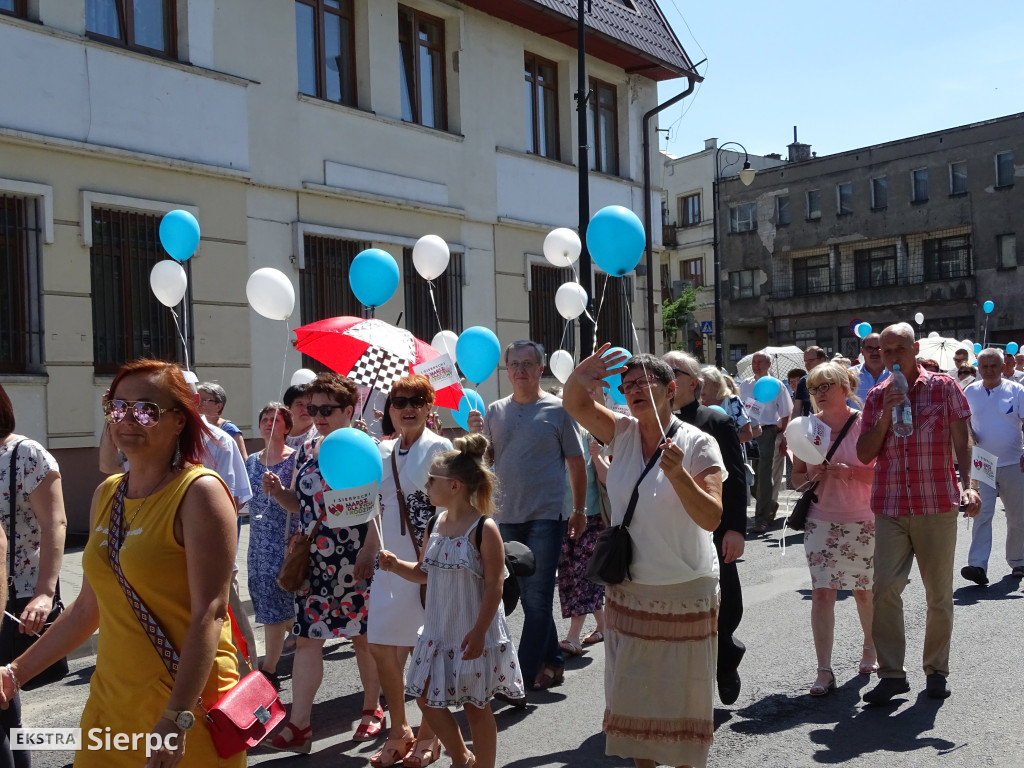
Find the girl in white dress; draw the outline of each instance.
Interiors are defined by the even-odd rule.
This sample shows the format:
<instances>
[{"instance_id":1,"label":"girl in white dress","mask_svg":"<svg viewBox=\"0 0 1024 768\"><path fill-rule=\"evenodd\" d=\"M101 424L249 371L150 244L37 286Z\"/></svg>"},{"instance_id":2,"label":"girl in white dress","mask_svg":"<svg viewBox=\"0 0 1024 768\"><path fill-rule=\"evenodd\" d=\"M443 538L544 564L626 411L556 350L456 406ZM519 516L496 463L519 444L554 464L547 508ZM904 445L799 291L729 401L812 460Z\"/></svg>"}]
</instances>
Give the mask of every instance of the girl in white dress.
<instances>
[{"instance_id":1,"label":"girl in white dress","mask_svg":"<svg viewBox=\"0 0 1024 768\"><path fill-rule=\"evenodd\" d=\"M419 562L400 561L390 551L382 550L379 559L379 569L393 572L409 581L427 584L425 627L412 655L405 691L417 697L418 706L452 758L454 768L494 768L496 760L497 729L489 701L498 690L515 699L525 695L517 655L508 631L501 602L504 573L504 546L497 526L492 520L494 476L482 465L488 442L481 434L455 439L455 450L437 455L432 464L426 487L432 504L448 509L437 517ZM473 752L469 750L449 706L463 706L472 736ZM476 528L483 518L479 549Z\"/></svg>"}]
</instances>

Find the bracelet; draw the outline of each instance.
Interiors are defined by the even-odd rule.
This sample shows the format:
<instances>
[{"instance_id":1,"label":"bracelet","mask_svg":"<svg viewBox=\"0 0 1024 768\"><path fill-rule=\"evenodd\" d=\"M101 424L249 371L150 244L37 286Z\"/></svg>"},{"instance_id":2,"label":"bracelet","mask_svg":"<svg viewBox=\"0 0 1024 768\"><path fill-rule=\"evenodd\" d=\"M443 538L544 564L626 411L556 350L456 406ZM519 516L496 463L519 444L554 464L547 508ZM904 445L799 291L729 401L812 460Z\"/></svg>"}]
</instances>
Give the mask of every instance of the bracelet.
<instances>
[{"instance_id":1,"label":"bracelet","mask_svg":"<svg viewBox=\"0 0 1024 768\"><path fill-rule=\"evenodd\" d=\"M10 675L15 688L16 693L21 689L21 685L16 676L10 664L8 664L4 667Z\"/></svg>"},{"instance_id":2,"label":"bracelet","mask_svg":"<svg viewBox=\"0 0 1024 768\"><path fill-rule=\"evenodd\" d=\"M586 513L586 507L581 507L583 508L573 508L572 513L575 514L581 514L585 515Z\"/></svg>"}]
</instances>

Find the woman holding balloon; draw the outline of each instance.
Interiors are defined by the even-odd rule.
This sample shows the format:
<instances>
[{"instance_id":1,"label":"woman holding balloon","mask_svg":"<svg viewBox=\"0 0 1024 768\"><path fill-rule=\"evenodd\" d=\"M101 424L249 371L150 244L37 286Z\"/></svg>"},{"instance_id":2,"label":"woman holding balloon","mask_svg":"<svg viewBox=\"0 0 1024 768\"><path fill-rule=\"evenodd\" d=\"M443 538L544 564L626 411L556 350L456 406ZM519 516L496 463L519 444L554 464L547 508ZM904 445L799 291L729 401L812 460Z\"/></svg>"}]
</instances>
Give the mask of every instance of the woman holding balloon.
<instances>
[{"instance_id":1,"label":"woman holding balloon","mask_svg":"<svg viewBox=\"0 0 1024 768\"><path fill-rule=\"evenodd\" d=\"M385 406L383 433L396 435L395 439L383 441L379 447L383 464L383 475L380 491L381 509L380 520L382 537L389 550L401 560L418 562L427 522L436 511L427 494L428 475L435 455L452 449L451 441L426 428L435 393L426 375L414 375L399 379L393 384ZM391 713L391 726L388 738L381 750L370 758L373 768L386 768L401 762L406 766L428 765L440 756L440 743L425 721L416 739L405 715L405 684L403 672L406 660L422 629L424 617L420 586L398 577L395 573L378 569L375 573L368 617L368 637L370 650L376 663L385 700Z\"/></svg>"},{"instance_id":2,"label":"woman holding balloon","mask_svg":"<svg viewBox=\"0 0 1024 768\"><path fill-rule=\"evenodd\" d=\"M325 439L334 431L350 427L359 392L352 380L334 373L321 373L306 389L311 401L308 410L321 437L314 442L311 454L298 469L291 487L285 487L275 473L268 471L263 475L262 489L288 511L299 515L300 529L308 533L320 521L315 547L312 551L308 580L295 596L297 620L293 631L297 637L292 676L293 698L290 721L268 744L275 749L309 754L312 746L311 705L323 678L323 647L326 639L347 637L352 641L364 693L362 720L353 738L358 741L372 740L384 726L384 711L379 705L379 679L366 637L368 585L364 582L372 576L378 541L374 527L367 523L351 527L333 528L329 522L325 502L332 489L325 477L345 477L344 457L320 454ZM335 488L347 488L343 481L334 483Z\"/></svg>"},{"instance_id":3,"label":"woman holding balloon","mask_svg":"<svg viewBox=\"0 0 1024 768\"><path fill-rule=\"evenodd\" d=\"M807 385L816 416L831 429L831 447L851 420L847 433L828 462L822 460L824 446L815 447L810 441L795 439L804 420L793 424L791 447L794 451L793 481L802 487L817 482L816 497L808 513L804 535L804 545L812 580L811 623L818 666L817 677L809 692L813 696L824 696L836 688L832 658L837 590L852 590L864 635L863 652L859 668L860 674L872 674L877 668L875 651L871 640L872 618L872 582L875 526L870 504L871 485L874 477L873 462L867 466L857 458L856 445L860 430L861 413L848 405L848 399L857 402L858 374L834 361L817 365L807 376Z\"/></svg>"}]
</instances>

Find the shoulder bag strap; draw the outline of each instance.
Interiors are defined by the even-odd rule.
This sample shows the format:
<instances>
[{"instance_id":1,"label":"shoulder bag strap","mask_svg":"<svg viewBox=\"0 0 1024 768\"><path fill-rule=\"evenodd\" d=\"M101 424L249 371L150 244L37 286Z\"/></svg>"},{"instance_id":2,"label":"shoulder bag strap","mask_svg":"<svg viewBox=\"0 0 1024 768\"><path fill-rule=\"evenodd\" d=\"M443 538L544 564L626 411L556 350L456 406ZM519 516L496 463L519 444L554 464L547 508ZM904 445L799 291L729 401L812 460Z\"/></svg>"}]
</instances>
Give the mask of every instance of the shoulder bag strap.
<instances>
[{"instance_id":1,"label":"shoulder bag strap","mask_svg":"<svg viewBox=\"0 0 1024 768\"><path fill-rule=\"evenodd\" d=\"M408 532L413 544L414 550L418 559L420 550L408 512L405 496L400 483L396 456L402 438L398 438L392 451L391 456L391 463L400 513L400 529L403 536Z\"/></svg>"},{"instance_id":2,"label":"shoulder bag strap","mask_svg":"<svg viewBox=\"0 0 1024 768\"><path fill-rule=\"evenodd\" d=\"M127 472L115 490L108 527L108 558L112 569L131 607L172 678L176 676L179 659L178 654L155 618L125 577L119 561L119 551L126 534L123 528L124 504L128 481Z\"/></svg>"},{"instance_id":3,"label":"shoulder bag strap","mask_svg":"<svg viewBox=\"0 0 1024 768\"><path fill-rule=\"evenodd\" d=\"M10 480L8 527L9 532L8 539L9 565L8 576L8 603L12 604L17 598L16 589L14 585L16 537L15 522L17 501L16 497L17 485L16 477L17 469L17 457L18 449L22 441L18 441L13 445L11 453L9 482Z\"/></svg>"},{"instance_id":4,"label":"shoulder bag strap","mask_svg":"<svg viewBox=\"0 0 1024 768\"><path fill-rule=\"evenodd\" d=\"M830 460L841 443L859 414L861 413L857 411L853 414L852 414L842 429L836 440L830 448L826 455L825 462Z\"/></svg>"},{"instance_id":5,"label":"shoulder bag strap","mask_svg":"<svg viewBox=\"0 0 1024 768\"><path fill-rule=\"evenodd\" d=\"M639 489L640 485L646 476L658 461L662 452L660 445L651 456L637 481L628 504L626 512L621 525L622 528L627 528L631 522L639 496ZM675 416L673 416L666 434L666 441L672 440L681 423Z\"/></svg>"}]
</instances>

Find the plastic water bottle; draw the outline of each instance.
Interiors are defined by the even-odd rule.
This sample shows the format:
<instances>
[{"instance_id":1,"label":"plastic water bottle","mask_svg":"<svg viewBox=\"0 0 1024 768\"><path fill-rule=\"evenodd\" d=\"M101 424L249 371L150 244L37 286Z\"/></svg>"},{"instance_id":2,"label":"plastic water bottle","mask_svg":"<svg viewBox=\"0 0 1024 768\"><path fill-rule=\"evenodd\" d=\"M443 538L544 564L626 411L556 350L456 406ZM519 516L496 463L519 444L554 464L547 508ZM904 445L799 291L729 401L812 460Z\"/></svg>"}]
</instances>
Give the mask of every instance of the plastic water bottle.
<instances>
[{"instance_id":1,"label":"plastic water bottle","mask_svg":"<svg viewBox=\"0 0 1024 768\"><path fill-rule=\"evenodd\" d=\"M909 385L898 364L894 364L893 368L891 389L904 395L903 403L892 408L892 429L895 435L902 437L909 437L914 432L911 404L908 394L909 390Z\"/></svg>"}]
</instances>

